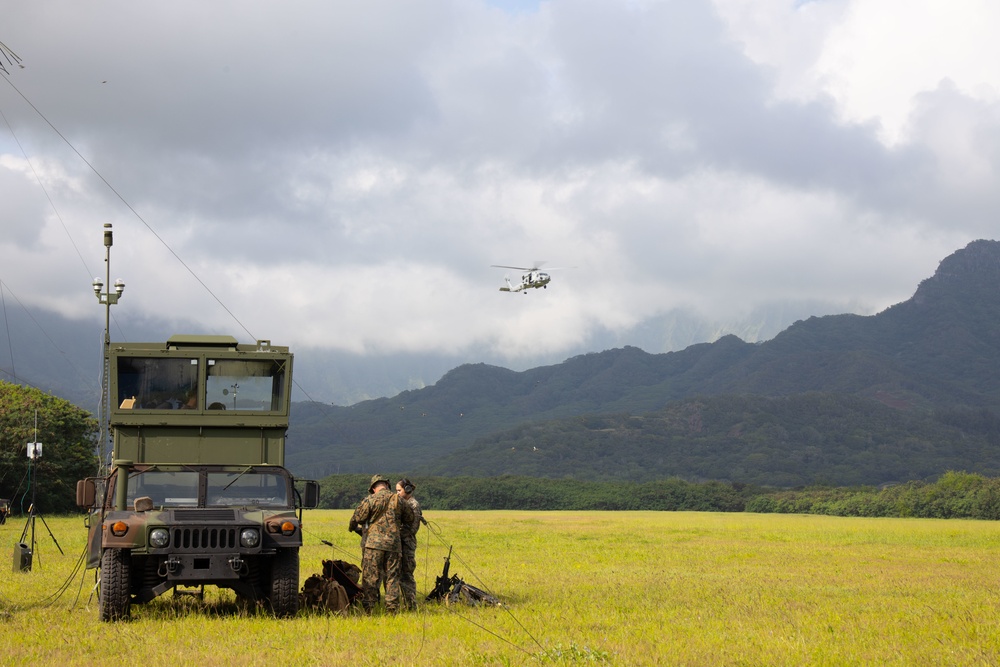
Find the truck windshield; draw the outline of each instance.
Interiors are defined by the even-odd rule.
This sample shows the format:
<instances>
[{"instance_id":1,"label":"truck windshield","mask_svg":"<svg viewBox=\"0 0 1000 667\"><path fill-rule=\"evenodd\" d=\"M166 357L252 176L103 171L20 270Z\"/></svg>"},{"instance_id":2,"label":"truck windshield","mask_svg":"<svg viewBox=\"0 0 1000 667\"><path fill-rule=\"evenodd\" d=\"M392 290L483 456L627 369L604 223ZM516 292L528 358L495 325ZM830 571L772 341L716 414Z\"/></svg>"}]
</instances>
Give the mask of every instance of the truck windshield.
<instances>
[{"instance_id":1,"label":"truck windshield","mask_svg":"<svg viewBox=\"0 0 1000 667\"><path fill-rule=\"evenodd\" d=\"M241 472L208 472L207 478L206 506L244 506L286 508L289 504L287 479L284 475L272 472L248 470Z\"/></svg>"},{"instance_id":2,"label":"truck windshield","mask_svg":"<svg viewBox=\"0 0 1000 667\"><path fill-rule=\"evenodd\" d=\"M208 409L229 410L265 411L281 410L285 388L285 365L277 360L234 360L208 359L206 390L206 405Z\"/></svg>"},{"instance_id":3,"label":"truck windshield","mask_svg":"<svg viewBox=\"0 0 1000 667\"><path fill-rule=\"evenodd\" d=\"M199 473L195 471L159 471L153 470L132 475L129 479L128 486L127 502L131 506L136 498L149 497L153 502L154 507L197 507L199 496Z\"/></svg>"}]
</instances>

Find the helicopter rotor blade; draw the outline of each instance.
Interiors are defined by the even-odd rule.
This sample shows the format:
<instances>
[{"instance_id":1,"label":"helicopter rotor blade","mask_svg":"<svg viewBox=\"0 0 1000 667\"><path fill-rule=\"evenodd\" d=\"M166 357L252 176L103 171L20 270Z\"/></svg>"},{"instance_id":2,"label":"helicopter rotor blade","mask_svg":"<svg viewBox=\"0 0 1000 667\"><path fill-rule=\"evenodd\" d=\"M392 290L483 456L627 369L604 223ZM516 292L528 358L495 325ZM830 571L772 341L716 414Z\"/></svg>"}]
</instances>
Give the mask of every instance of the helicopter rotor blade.
<instances>
[{"instance_id":1,"label":"helicopter rotor blade","mask_svg":"<svg viewBox=\"0 0 1000 667\"><path fill-rule=\"evenodd\" d=\"M529 267L523 267L504 265L491 265L492 268L504 268L520 270L525 271L532 271L537 270L537 267L527 268Z\"/></svg>"}]
</instances>

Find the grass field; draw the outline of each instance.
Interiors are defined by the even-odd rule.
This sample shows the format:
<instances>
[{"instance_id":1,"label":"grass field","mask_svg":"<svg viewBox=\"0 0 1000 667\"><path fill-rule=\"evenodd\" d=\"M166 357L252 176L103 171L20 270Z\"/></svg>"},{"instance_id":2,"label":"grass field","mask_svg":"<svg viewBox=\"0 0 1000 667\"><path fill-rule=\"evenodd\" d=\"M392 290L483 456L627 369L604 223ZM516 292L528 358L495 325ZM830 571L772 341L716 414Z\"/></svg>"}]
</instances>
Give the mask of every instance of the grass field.
<instances>
[{"instance_id":1,"label":"grass field","mask_svg":"<svg viewBox=\"0 0 1000 667\"><path fill-rule=\"evenodd\" d=\"M450 543L455 548L451 571L503 598L504 608L448 607L430 603L411 614L343 617L312 613L288 620L239 613L230 592L211 589L205 602L168 596L134 609L132 621L108 625L97 620L93 570L69 579L85 543L82 517L45 517L66 556L61 556L43 524L35 522L36 548L32 572L12 573L14 549L25 523L14 517L0 529L0 542L8 564L0 570L0 663L8 664L78 665L100 663L142 665L386 665L395 663L439 665L604 664L631 665L1000 665L1000 524L952 520L860 519L792 515L496 511L492 512L426 512L436 531L421 530L417 577L420 595L432 588ZM301 578L318 571L325 557L359 561L357 537L346 532L349 511L307 511Z\"/></svg>"}]
</instances>

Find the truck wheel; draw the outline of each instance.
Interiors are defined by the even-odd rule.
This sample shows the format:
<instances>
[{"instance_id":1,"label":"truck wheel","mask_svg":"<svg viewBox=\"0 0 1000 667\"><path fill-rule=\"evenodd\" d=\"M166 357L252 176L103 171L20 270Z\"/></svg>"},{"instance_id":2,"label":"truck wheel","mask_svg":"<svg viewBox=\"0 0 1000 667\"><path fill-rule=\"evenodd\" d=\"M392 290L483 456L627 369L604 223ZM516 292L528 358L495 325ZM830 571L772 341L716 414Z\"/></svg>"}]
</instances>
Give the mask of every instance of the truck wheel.
<instances>
[{"instance_id":1,"label":"truck wheel","mask_svg":"<svg viewBox=\"0 0 1000 667\"><path fill-rule=\"evenodd\" d=\"M120 549L109 548L104 550L101 561L99 605L101 621L108 621L126 620L129 616L130 604L130 577L131 563L129 551Z\"/></svg>"},{"instance_id":2,"label":"truck wheel","mask_svg":"<svg viewBox=\"0 0 1000 667\"><path fill-rule=\"evenodd\" d=\"M296 615L298 608L299 557L297 548L288 548L286 549L279 549L272 559L269 596L270 607L275 617L291 617Z\"/></svg>"}]
</instances>

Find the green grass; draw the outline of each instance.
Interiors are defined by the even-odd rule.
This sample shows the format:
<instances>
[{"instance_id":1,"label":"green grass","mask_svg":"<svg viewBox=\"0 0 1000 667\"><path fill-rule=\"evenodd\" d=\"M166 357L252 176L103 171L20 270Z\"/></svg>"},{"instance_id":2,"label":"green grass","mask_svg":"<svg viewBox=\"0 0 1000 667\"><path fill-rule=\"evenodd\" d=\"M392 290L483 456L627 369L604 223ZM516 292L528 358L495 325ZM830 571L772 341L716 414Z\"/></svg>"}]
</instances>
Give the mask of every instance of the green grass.
<instances>
[{"instance_id":1,"label":"green grass","mask_svg":"<svg viewBox=\"0 0 1000 667\"><path fill-rule=\"evenodd\" d=\"M432 587L450 543L455 548L451 572L502 597L505 608L458 608L429 604L412 614L340 617L311 613L286 621L238 611L231 592L211 589L206 601L166 596L134 609L131 622L104 625L97 618L93 570L73 578L60 598L49 599L69 578L85 541L81 517L46 519L67 556L60 555L41 522L36 523L36 553L32 572L12 573L13 551L24 524L15 518L0 529L0 546L8 564L0 570L0 653L4 664L26 663L80 665L113 659L115 664L142 665L383 665L395 663L442 665L598 664L731 665L991 665L1000 663L1000 524L979 521L846 518L792 515L626 512L427 512L438 534L421 529L417 581L421 595ZM357 559L358 539L346 531L350 511L307 511L301 578L318 571L324 558Z\"/></svg>"}]
</instances>

